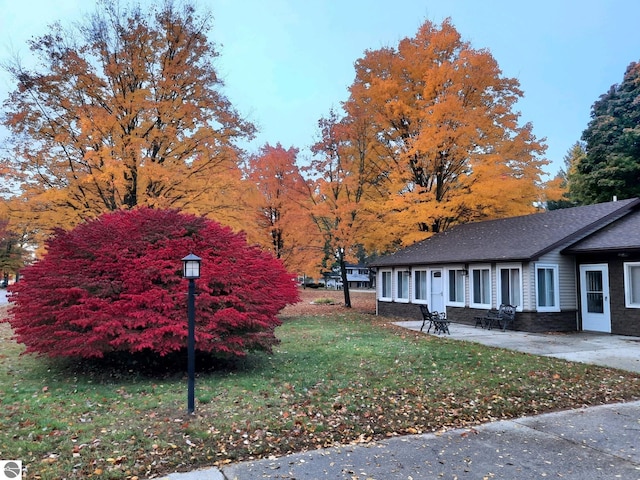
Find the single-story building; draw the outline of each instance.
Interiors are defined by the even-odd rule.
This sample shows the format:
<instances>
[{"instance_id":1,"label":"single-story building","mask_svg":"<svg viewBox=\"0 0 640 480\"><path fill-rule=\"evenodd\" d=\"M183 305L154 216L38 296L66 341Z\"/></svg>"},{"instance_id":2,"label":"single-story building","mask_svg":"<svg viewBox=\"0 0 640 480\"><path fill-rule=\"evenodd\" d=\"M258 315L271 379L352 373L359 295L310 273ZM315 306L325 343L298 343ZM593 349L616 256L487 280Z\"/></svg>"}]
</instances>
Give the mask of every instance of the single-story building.
<instances>
[{"instance_id":1,"label":"single-story building","mask_svg":"<svg viewBox=\"0 0 640 480\"><path fill-rule=\"evenodd\" d=\"M474 325L474 318L502 304L516 305L517 311L513 327L517 330L540 332L594 331L640 336L640 198L625 200L544 212L530 215L459 225L371 263L377 274L377 314L421 319L419 305L426 304L431 311L445 312L450 321Z\"/></svg>"}]
</instances>

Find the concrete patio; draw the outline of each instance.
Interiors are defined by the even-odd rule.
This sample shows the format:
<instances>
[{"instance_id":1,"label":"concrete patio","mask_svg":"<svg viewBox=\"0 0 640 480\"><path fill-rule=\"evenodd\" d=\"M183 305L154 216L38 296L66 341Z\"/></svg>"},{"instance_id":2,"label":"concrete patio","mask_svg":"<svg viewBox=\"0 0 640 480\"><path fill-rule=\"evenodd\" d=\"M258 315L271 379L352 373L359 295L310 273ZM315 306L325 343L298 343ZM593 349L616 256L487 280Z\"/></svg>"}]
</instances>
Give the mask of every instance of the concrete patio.
<instances>
[{"instance_id":1,"label":"concrete patio","mask_svg":"<svg viewBox=\"0 0 640 480\"><path fill-rule=\"evenodd\" d=\"M534 333L495 329L490 330L452 322L449 326L450 335L436 335L456 340L475 342L489 346L510 349L536 355L555 357L567 360L615 368L640 373L640 338L636 337L587 332L563 333ZM419 331L422 324L422 320L394 322L397 325L415 331ZM426 325L424 329L426 335Z\"/></svg>"}]
</instances>

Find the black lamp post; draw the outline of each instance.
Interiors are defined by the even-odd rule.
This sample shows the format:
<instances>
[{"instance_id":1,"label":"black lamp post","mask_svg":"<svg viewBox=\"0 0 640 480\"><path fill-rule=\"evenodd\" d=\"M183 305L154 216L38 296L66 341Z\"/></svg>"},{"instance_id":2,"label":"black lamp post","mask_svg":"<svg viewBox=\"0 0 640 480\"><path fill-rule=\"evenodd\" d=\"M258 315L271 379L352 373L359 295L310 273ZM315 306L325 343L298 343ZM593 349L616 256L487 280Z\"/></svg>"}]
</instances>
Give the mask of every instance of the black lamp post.
<instances>
[{"instance_id":1,"label":"black lamp post","mask_svg":"<svg viewBox=\"0 0 640 480\"><path fill-rule=\"evenodd\" d=\"M194 392L195 388L195 279L200 278L200 268L201 258L191 253L182 259L183 265L183 277L189 279L188 296L188 413L193 415L195 408L195 396Z\"/></svg>"}]
</instances>

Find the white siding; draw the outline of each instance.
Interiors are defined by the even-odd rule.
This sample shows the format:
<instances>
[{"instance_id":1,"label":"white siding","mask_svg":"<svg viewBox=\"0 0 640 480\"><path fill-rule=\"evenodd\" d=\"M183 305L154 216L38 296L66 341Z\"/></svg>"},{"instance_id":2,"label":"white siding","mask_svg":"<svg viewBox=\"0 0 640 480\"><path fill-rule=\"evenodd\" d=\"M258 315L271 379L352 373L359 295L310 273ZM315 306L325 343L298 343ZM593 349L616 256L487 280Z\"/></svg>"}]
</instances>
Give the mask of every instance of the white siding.
<instances>
[{"instance_id":1,"label":"white siding","mask_svg":"<svg viewBox=\"0 0 640 480\"><path fill-rule=\"evenodd\" d=\"M535 309L535 297L533 297L532 293L535 288L534 275L532 272L533 269L531 264L525 261L522 265L522 290L523 299L522 311L529 311Z\"/></svg>"},{"instance_id":2,"label":"white siding","mask_svg":"<svg viewBox=\"0 0 640 480\"><path fill-rule=\"evenodd\" d=\"M541 256L536 262L525 262L521 263L522 283L522 304L520 308L524 311L535 311L536 307L535 276L535 264L540 263L558 265L559 282L559 298L561 310L570 310L577 309L577 289L576 268L574 258L559 254L560 248ZM442 269L443 273L444 300L446 306L448 299L448 278L445 270L452 268L462 269L465 265L459 264L449 264L445 265L413 265L410 271ZM515 265L515 263L490 263L491 279L491 290L492 306L497 308L497 273L499 265ZM379 270L391 270L392 289L393 301L397 301L397 272L407 270L407 266L397 268L380 268ZM465 306L469 308L471 296L471 269L475 264L471 264L467 267L469 274L465 280ZM413 275L410 275L409 286L409 301L413 303L413 296L414 284ZM378 278L377 286L378 292L377 297L380 298L380 292L381 282ZM430 276L428 276L428 292L428 296L430 291Z\"/></svg>"},{"instance_id":3,"label":"white siding","mask_svg":"<svg viewBox=\"0 0 640 480\"><path fill-rule=\"evenodd\" d=\"M491 290L491 304L492 308L499 308L498 301L498 291L497 287L498 281L498 271L496 262L490 265Z\"/></svg>"},{"instance_id":4,"label":"white siding","mask_svg":"<svg viewBox=\"0 0 640 480\"><path fill-rule=\"evenodd\" d=\"M576 267L574 258L565 255L561 255L559 249L550 252L540 257L537 263L556 264L559 266L558 272L559 278L559 290L560 310L568 310L577 309L577 286ZM533 267L530 277L533 282L531 290L532 296L532 306L536 306L535 295L535 270Z\"/></svg>"}]
</instances>

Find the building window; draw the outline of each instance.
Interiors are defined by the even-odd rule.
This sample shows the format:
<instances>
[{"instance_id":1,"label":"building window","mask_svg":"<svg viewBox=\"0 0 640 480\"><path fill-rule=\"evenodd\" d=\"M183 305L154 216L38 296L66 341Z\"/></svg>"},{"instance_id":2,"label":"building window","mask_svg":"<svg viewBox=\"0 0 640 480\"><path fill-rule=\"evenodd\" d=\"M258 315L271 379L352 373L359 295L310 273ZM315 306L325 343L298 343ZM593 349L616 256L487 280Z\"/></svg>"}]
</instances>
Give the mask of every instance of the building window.
<instances>
[{"instance_id":1,"label":"building window","mask_svg":"<svg viewBox=\"0 0 640 480\"><path fill-rule=\"evenodd\" d=\"M624 263L624 280L625 304L627 308L640 308L640 263Z\"/></svg>"},{"instance_id":2,"label":"building window","mask_svg":"<svg viewBox=\"0 0 640 480\"><path fill-rule=\"evenodd\" d=\"M410 271L397 271L397 294L396 298L399 300L403 300L408 301L409 299L409 291Z\"/></svg>"},{"instance_id":3,"label":"building window","mask_svg":"<svg viewBox=\"0 0 640 480\"><path fill-rule=\"evenodd\" d=\"M455 305L464 306L465 298L465 291L464 291L466 271L461 269L448 269L448 304Z\"/></svg>"},{"instance_id":4,"label":"building window","mask_svg":"<svg viewBox=\"0 0 640 480\"><path fill-rule=\"evenodd\" d=\"M489 267L478 267L471 270L472 282L471 307L479 308L491 308L491 271Z\"/></svg>"},{"instance_id":5,"label":"building window","mask_svg":"<svg viewBox=\"0 0 640 480\"><path fill-rule=\"evenodd\" d=\"M386 300L392 300L392 271L381 271L380 275L381 295L381 299Z\"/></svg>"},{"instance_id":6,"label":"building window","mask_svg":"<svg viewBox=\"0 0 640 480\"><path fill-rule=\"evenodd\" d=\"M498 303L501 304L517 306L522 306L522 301L521 270L519 266L502 266L498 268Z\"/></svg>"},{"instance_id":7,"label":"building window","mask_svg":"<svg viewBox=\"0 0 640 480\"><path fill-rule=\"evenodd\" d=\"M417 270L413 272L414 278L414 299L417 300L426 302L428 300L427 295L427 270Z\"/></svg>"},{"instance_id":8,"label":"building window","mask_svg":"<svg viewBox=\"0 0 640 480\"><path fill-rule=\"evenodd\" d=\"M558 269L558 265L552 265L538 264L536 267L536 302L538 311L559 311L559 292Z\"/></svg>"}]
</instances>

